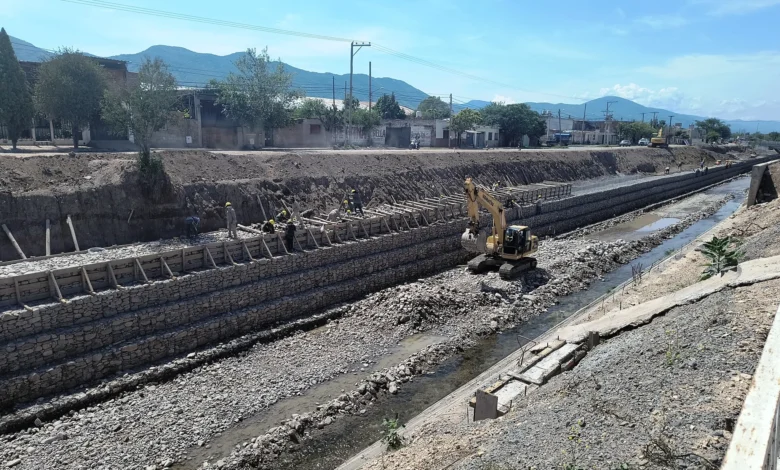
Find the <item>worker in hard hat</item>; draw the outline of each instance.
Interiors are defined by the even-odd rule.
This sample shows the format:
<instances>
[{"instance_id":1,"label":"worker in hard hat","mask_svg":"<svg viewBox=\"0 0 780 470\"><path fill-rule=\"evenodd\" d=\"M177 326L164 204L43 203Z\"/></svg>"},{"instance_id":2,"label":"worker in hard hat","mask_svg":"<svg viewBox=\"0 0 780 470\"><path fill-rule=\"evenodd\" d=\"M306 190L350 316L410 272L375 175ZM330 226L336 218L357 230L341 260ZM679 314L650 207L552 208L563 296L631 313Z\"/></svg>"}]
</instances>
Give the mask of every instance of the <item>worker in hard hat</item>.
<instances>
[{"instance_id":1,"label":"worker in hard hat","mask_svg":"<svg viewBox=\"0 0 780 470\"><path fill-rule=\"evenodd\" d=\"M263 232L271 234L275 233L275 223L274 219L270 219L263 224L261 228Z\"/></svg>"},{"instance_id":2,"label":"worker in hard hat","mask_svg":"<svg viewBox=\"0 0 780 470\"><path fill-rule=\"evenodd\" d=\"M278 223L282 223L282 224L288 221L290 217L286 209L282 209L276 216L275 219Z\"/></svg>"},{"instance_id":3,"label":"worker in hard hat","mask_svg":"<svg viewBox=\"0 0 780 470\"><path fill-rule=\"evenodd\" d=\"M543 198L541 194L539 194L536 203L536 215L540 215L542 211L542 200Z\"/></svg>"},{"instance_id":4,"label":"worker in hard hat","mask_svg":"<svg viewBox=\"0 0 780 470\"><path fill-rule=\"evenodd\" d=\"M225 207L225 212L227 224L228 232L228 236L231 238L237 238L237 234L236 230L237 224L237 218L236 213L230 202L226 202Z\"/></svg>"},{"instance_id":5,"label":"worker in hard hat","mask_svg":"<svg viewBox=\"0 0 780 470\"><path fill-rule=\"evenodd\" d=\"M340 218L339 215L340 211L339 208L336 208L329 212L327 216L327 220L330 222L338 222Z\"/></svg>"},{"instance_id":6,"label":"worker in hard hat","mask_svg":"<svg viewBox=\"0 0 780 470\"><path fill-rule=\"evenodd\" d=\"M362 199L359 193L355 189L351 189L350 198L351 204L355 213L359 213L361 217L364 217Z\"/></svg>"}]
</instances>

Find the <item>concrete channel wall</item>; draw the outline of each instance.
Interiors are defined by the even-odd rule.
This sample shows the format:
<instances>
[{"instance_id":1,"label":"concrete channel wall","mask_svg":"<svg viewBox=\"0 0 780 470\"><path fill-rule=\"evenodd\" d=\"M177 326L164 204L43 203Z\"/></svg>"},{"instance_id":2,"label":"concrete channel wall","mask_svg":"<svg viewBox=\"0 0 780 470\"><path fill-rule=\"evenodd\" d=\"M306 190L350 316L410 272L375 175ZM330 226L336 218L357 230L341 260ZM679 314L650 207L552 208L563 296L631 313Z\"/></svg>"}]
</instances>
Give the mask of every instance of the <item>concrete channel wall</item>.
<instances>
[{"instance_id":1,"label":"concrete channel wall","mask_svg":"<svg viewBox=\"0 0 780 470\"><path fill-rule=\"evenodd\" d=\"M198 270L181 269L190 258L182 251L178 267L173 258L163 264L155 254L144 260L150 276L161 280L116 287L139 276L132 268L117 266L120 281L109 282L105 266L102 276L91 271L95 282L85 283L83 278L68 281L63 295L80 293L75 297L62 301L7 311L0 315L0 346L5 353L0 359L0 408L91 383L120 372L138 368L283 321L304 316L373 291L451 267L467 258L458 240L467 223L461 212L453 209L436 220L432 210L425 211L428 225L419 217L420 226L397 230L404 223L399 220L362 231L364 237L344 236L343 241L326 247L321 233L319 245L305 251L259 259L264 248L258 240L246 250L257 260L242 257L242 247L213 246L215 263L228 265L210 268L203 253L194 256L201 261ZM524 216L535 211L535 205L516 209L507 214L541 234L560 233L671 198L749 171L754 161L711 170L705 177L687 173L545 203L540 215ZM6 281L6 293L13 287L20 299L19 282L0 278L0 289ZM93 295L81 295L86 284L96 290ZM166 279L166 263L175 274ZM299 240L304 244L311 234L303 234Z\"/></svg>"}]
</instances>

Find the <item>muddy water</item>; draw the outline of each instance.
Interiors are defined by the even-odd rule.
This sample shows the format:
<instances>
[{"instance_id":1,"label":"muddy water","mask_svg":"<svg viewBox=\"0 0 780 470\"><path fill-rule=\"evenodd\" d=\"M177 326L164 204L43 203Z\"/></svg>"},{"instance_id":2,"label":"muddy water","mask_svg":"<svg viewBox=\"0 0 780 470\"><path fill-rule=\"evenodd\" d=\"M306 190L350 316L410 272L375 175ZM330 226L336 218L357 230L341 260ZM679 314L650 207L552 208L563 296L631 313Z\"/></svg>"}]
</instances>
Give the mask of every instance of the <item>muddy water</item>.
<instances>
[{"instance_id":1,"label":"muddy water","mask_svg":"<svg viewBox=\"0 0 780 470\"><path fill-rule=\"evenodd\" d=\"M693 202L681 201L682 207L665 208L636 224L620 224L610 239L627 238L638 231L640 236L647 236L648 226L655 224L654 230L672 224L668 220L678 217L664 217L664 211L672 210L680 217L701 209L704 203L719 199L728 194L734 194L735 199L728 202L712 216L699 221L631 263L605 275L602 282L594 282L589 289L561 298L559 303L545 313L515 328L484 339L475 347L447 360L433 373L418 377L403 386L397 395L384 398L361 416L344 416L325 429L313 431L311 437L297 454L285 456L284 460L277 462L277 468L288 470L333 469L353 455L381 438L381 422L384 417L398 417L402 423L407 421L481 373L525 343L522 337L535 338L631 277L631 265L641 264L648 267L689 243L736 211L742 203L750 179L740 178L695 196ZM464 404L463 413L465 418L467 410Z\"/></svg>"},{"instance_id":2,"label":"muddy water","mask_svg":"<svg viewBox=\"0 0 780 470\"><path fill-rule=\"evenodd\" d=\"M363 367L363 363L355 363L349 370L355 369L360 372L344 374L309 389L300 396L281 400L267 409L243 421L212 439L204 447L192 449L188 452L188 460L176 465L174 469L195 469L205 461L215 462L228 456L236 446L250 441L295 414L314 410L318 404L324 403L353 388L355 383L372 372L396 365L406 359L412 354L428 346L448 339L442 336L423 334L418 334L406 338L378 361L369 363L367 367ZM324 333L329 326L324 326L308 332L310 336Z\"/></svg>"}]
</instances>

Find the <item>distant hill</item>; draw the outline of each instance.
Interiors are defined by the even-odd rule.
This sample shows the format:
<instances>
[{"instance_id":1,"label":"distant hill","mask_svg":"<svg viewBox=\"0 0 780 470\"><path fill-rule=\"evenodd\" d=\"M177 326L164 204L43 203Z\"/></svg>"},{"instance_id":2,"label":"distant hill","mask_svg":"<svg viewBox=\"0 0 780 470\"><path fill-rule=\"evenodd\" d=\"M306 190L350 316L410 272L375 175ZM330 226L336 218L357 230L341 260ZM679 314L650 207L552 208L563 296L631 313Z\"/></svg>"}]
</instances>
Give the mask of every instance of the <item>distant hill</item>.
<instances>
[{"instance_id":1,"label":"distant hill","mask_svg":"<svg viewBox=\"0 0 780 470\"><path fill-rule=\"evenodd\" d=\"M167 63L181 85L193 87L203 86L212 78L220 79L236 69L233 64L244 52L239 52L224 56L196 52L180 47L157 45L135 54L121 54L109 58L127 61L129 70L136 71L145 57L159 57ZM610 111L615 120L642 120L642 112L646 121L650 120L656 111L658 120L668 120L669 115L675 115L673 122L687 126L705 117L681 114L665 109L647 107L627 99L611 96L606 96L580 104L533 102L528 103L531 108L539 112L547 110L557 114L559 108L562 116L581 119L584 113L589 120L603 119L607 101L616 101L610 105ZM307 71L285 64L285 68L293 74L293 86L302 89L308 97L333 98L333 83L337 102L344 99L344 84L349 82L349 74L320 73ZM429 95L403 81L385 77L373 77L372 81L374 101L383 93L394 92L400 105L413 109ZM39 48L30 43L11 36L12 44L20 61L42 61L52 56L51 52ZM780 121L755 121L727 120L733 131L745 130L749 132L758 126L761 132L780 131ZM361 101L368 101L368 76L364 74L353 74L353 94ZM473 100L466 103L453 105L455 112L465 108L480 109L491 102L482 100Z\"/></svg>"},{"instance_id":2,"label":"distant hill","mask_svg":"<svg viewBox=\"0 0 780 470\"><path fill-rule=\"evenodd\" d=\"M158 57L167 63L180 84L187 86L202 86L213 78L223 78L236 69L234 63L244 52L239 52L224 56L194 52L184 48L158 45L136 54L125 54L109 57L114 59L127 61L129 70L136 71L145 57L153 58ZM344 84L349 82L349 74L320 73L307 71L285 64L285 69L293 75L293 86L304 90L309 97L333 98L335 83L335 97L338 102L344 99ZM390 78L373 77L372 82L374 101L383 93L394 92L401 105L416 109L418 103L427 97L427 94L402 81ZM361 101L368 101L369 96L368 74L353 74L353 95Z\"/></svg>"}]
</instances>

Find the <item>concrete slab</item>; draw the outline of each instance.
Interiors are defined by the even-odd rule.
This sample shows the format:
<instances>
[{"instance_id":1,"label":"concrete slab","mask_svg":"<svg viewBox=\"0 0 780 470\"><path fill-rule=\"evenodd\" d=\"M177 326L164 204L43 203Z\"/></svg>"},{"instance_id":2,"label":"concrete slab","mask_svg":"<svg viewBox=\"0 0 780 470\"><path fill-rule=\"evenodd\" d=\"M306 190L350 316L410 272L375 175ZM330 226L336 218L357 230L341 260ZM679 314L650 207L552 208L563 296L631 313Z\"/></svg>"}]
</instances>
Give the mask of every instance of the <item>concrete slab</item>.
<instances>
[{"instance_id":1,"label":"concrete slab","mask_svg":"<svg viewBox=\"0 0 780 470\"><path fill-rule=\"evenodd\" d=\"M670 294L621 310L614 310L600 318L589 322L563 327L556 332L558 337L572 343L580 343L586 340L590 331L595 331L602 337L613 336L625 328L639 326L650 322L654 317L665 313L675 307L696 302L727 287L736 287L773 279L780 278L780 256L776 256L748 261L741 264L737 270L699 282Z\"/></svg>"},{"instance_id":2,"label":"concrete slab","mask_svg":"<svg viewBox=\"0 0 780 470\"><path fill-rule=\"evenodd\" d=\"M498 410L500 414L506 414L511 408L512 402L519 397L525 396L526 390L529 385L518 380L511 380L503 387L494 393L498 398Z\"/></svg>"},{"instance_id":3,"label":"concrete slab","mask_svg":"<svg viewBox=\"0 0 780 470\"><path fill-rule=\"evenodd\" d=\"M520 379L527 383L542 385L551 377L560 371L560 364L573 354L580 345L574 344L565 344L560 348L553 352L538 363L520 375Z\"/></svg>"}]
</instances>

